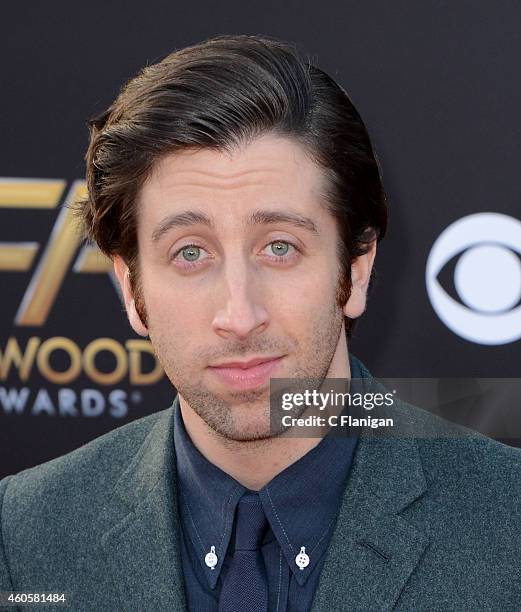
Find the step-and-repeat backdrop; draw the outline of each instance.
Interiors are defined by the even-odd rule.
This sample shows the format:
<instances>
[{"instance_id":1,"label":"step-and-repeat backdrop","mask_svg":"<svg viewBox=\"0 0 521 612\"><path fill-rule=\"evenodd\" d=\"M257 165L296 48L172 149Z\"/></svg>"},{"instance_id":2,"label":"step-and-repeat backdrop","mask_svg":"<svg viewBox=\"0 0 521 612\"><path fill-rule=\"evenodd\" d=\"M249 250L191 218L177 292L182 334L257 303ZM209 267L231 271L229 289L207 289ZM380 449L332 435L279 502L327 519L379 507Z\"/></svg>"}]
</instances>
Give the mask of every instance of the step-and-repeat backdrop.
<instances>
[{"instance_id":1,"label":"step-and-repeat backdrop","mask_svg":"<svg viewBox=\"0 0 521 612\"><path fill-rule=\"evenodd\" d=\"M521 83L519 78L521 50L519 5L515 2L433 1L392 3L381 1L223 3L205 2L94 2L11 4L2 6L0 134L0 477L59 456L120 425L170 405L176 392L164 375L147 340L134 335L127 321L109 261L81 242L66 204L84 193L84 155L87 144L86 120L108 106L123 83L145 65L157 61L169 52L217 34L236 33L265 34L292 41L345 87L368 126L382 165L391 209L388 234L379 247L376 262L376 281L366 311L350 342L350 348L377 377L518 377L521 353L521 205L519 184ZM502 439L521 447L516 431ZM495 410L481 397L481 409Z\"/></svg>"}]
</instances>

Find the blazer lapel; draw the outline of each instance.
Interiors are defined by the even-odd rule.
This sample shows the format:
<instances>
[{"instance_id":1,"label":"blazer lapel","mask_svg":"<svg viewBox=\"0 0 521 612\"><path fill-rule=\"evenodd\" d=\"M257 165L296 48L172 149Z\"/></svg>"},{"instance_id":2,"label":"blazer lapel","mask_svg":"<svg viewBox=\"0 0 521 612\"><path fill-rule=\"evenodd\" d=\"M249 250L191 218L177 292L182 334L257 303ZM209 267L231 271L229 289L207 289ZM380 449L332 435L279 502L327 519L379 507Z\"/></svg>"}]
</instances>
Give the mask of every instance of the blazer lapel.
<instances>
[{"instance_id":1,"label":"blazer lapel","mask_svg":"<svg viewBox=\"0 0 521 612\"><path fill-rule=\"evenodd\" d=\"M427 487L416 443L411 437L374 437L366 430L361 433L335 528L319 581L311 612L338 610L391 610L429 542L428 525L424 525L425 531L407 521L398 513L421 496Z\"/></svg>"},{"instance_id":2,"label":"blazer lapel","mask_svg":"<svg viewBox=\"0 0 521 612\"><path fill-rule=\"evenodd\" d=\"M101 545L124 609L128 611L143 610L184 610L186 606L179 541L180 536L177 509L177 499L172 421L173 412L172 408L163 411L136 454L116 484L113 501L105 510L102 520L110 526L101 537Z\"/></svg>"}]
</instances>

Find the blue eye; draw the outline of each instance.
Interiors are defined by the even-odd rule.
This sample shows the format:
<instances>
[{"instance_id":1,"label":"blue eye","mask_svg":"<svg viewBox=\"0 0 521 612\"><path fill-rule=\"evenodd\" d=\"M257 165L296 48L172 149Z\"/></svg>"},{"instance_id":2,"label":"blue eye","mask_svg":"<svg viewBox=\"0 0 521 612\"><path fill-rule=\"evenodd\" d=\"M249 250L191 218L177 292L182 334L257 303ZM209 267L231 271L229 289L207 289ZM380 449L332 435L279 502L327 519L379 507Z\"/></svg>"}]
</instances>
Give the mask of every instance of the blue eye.
<instances>
[{"instance_id":1,"label":"blue eye","mask_svg":"<svg viewBox=\"0 0 521 612\"><path fill-rule=\"evenodd\" d=\"M206 259L212 259L207 257L203 258L200 257L202 251L206 251L203 248L195 244L189 244L182 247L175 252L171 258L172 261L176 261L180 268L189 269L198 267L200 263ZM293 260L299 255L300 251L296 246L289 242L284 240L276 240L269 243L265 248L271 247L271 251L274 255L268 255L268 259L275 264L283 264ZM182 254L182 258L178 257Z\"/></svg>"},{"instance_id":2,"label":"blue eye","mask_svg":"<svg viewBox=\"0 0 521 612\"><path fill-rule=\"evenodd\" d=\"M193 245L189 245L187 246L182 248L180 252L183 253L183 257L189 262L197 260L201 250L200 247Z\"/></svg>"},{"instance_id":3,"label":"blue eye","mask_svg":"<svg viewBox=\"0 0 521 612\"><path fill-rule=\"evenodd\" d=\"M268 245L272 247L272 252L273 252L277 255L284 255L288 252L290 244L284 241L276 241L271 243Z\"/></svg>"},{"instance_id":4,"label":"blue eye","mask_svg":"<svg viewBox=\"0 0 521 612\"><path fill-rule=\"evenodd\" d=\"M296 246L289 242L284 240L277 240L269 243L266 248L270 247L272 253L275 253L275 255L268 257L272 262L278 264L283 264L293 260L299 256L300 250ZM294 250L291 254L290 249Z\"/></svg>"},{"instance_id":5,"label":"blue eye","mask_svg":"<svg viewBox=\"0 0 521 612\"><path fill-rule=\"evenodd\" d=\"M182 247L175 252L171 258L172 261L178 262L181 268L190 269L198 266L199 262L202 261L200 257L201 253L204 249L195 244L189 244ZM178 258L182 253L182 260Z\"/></svg>"}]
</instances>

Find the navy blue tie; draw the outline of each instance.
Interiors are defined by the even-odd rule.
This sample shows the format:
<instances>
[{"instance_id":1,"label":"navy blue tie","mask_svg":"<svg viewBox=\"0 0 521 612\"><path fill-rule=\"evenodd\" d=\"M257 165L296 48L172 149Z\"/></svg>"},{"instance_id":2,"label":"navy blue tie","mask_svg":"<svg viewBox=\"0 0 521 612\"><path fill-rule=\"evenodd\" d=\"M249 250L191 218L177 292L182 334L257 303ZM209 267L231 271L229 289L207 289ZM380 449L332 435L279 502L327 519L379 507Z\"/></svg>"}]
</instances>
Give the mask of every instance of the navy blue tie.
<instances>
[{"instance_id":1,"label":"navy blue tie","mask_svg":"<svg viewBox=\"0 0 521 612\"><path fill-rule=\"evenodd\" d=\"M268 612L268 585L264 563L260 547L268 525L259 496L255 493L245 493L237 505L235 546L232 560L224 579L219 600L219 612Z\"/></svg>"}]
</instances>

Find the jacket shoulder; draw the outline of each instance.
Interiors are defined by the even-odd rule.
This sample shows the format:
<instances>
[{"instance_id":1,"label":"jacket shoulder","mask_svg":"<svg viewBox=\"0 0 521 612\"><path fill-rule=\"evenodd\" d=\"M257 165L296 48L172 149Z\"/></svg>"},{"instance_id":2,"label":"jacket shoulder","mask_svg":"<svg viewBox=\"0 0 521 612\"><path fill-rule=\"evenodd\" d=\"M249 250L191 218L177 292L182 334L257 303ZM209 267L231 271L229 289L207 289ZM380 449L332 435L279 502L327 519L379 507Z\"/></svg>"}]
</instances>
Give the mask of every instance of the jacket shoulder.
<instances>
[{"instance_id":1,"label":"jacket shoulder","mask_svg":"<svg viewBox=\"0 0 521 612\"><path fill-rule=\"evenodd\" d=\"M411 410L415 421L414 429L423 434L415 438L426 478L433 485L437 484L448 488L452 482L458 489L452 492L457 497L470 495L469 500L477 504L486 492L486 497L504 503L513 511L517 507L521 508L519 501L521 497L521 449L507 445L499 441L430 413L422 409L406 404L407 408Z\"/></svg>"},{"instance_id":2,"label":"jacket shoulder","mask_svg":"<svg viewBox=\"0 0 521 612\"><path fill-rule=\"evenodd\" d=\"M85 502L101 492L111 490L119 476L140 448L150 431L159 420L166 417L171 407L123 425L64 455L0 480L0 509L3 501L4 520L8 515L10 522L17 515L22 515L30 508L41 508L66 496L73 499L78 503Z\"/></svg>"}]
</instances>

